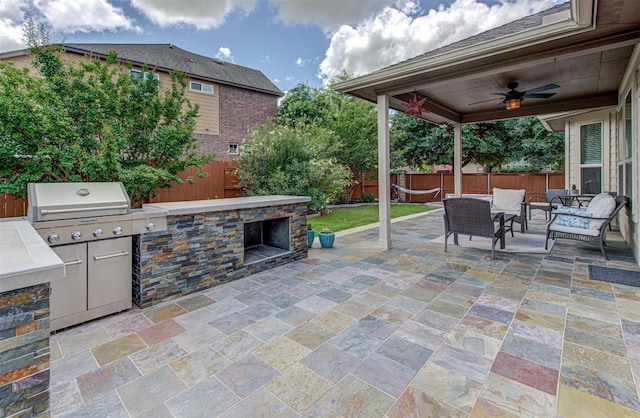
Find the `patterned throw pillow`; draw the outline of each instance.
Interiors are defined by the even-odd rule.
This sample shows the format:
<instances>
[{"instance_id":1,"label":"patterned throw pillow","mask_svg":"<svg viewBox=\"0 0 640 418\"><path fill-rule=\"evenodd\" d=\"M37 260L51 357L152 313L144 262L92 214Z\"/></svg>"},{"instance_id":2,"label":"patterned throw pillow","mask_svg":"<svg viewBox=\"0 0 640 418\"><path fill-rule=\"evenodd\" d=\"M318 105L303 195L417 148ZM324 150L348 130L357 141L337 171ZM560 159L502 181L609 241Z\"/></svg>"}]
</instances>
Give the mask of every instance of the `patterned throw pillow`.
<instances>
[{"instance_id":1,"label":"patterned throw pillow","mask_svg":"<svg viewBox=\"0 0 640 418\"><path fill-rule=\"evenodd\" d=\"M564 226L584 229L588 229L589 225L589 219L577 217L569 216L558 215L554 222L558 225ZM552 209L552 213L563 213L568 215L575 214L589 217L593 216L592 213L588 212L586 208L576 208L560 206L553 210Z\"/></svg>"}]
</instances>

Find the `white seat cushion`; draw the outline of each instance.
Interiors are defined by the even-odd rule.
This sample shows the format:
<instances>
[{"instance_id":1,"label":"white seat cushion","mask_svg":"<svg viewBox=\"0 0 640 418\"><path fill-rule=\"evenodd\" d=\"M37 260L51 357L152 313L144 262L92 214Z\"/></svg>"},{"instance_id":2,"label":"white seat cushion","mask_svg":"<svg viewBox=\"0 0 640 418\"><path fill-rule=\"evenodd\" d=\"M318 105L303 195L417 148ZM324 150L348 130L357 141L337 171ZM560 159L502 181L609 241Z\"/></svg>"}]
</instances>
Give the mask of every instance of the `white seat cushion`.
<instances>
[{"instance_id":1,"label":"white seat cushion","mask_svg":"<svg viewBox=\"0 0 640 418\"><path fill-rule=\"evenodd\" d=\"M554 222L548 226L550 231L555 231L571 233L580 235L597 236L599 235L599 231L596 229L587 229L565 226L559 225Z\"/></svg>"},{"instance_id":2,"label":"white seat cushion","mask_svg":"<svg viewBox=\"0 0 640 418\"><path fill-rule=\"evenodd\" d=\"M595 196L589 203L586 210L591 213L593 217L600 218L608 218L615 209L616 205L615 199L607 193L602 193ZM589 229L599 229L605 221L603 220L589 220Z\"/></svg>"},{"instance_id":3,"label":"white seat cushion","mask_svg":"<svg viewBox=\"0 0 640 418\"><path fill-rule=\"evenodd\" d=\"M486 200L491 202L493 200L493 196L489 194L464 194L460 195L456 194L448 194L447 193L446 198L454 197L453 198L459 197L468 198L474 198L482 200Z\"/></svg>"},{"instance_id":4,"label":"white seat cushion","mask_svg":"<svg viewBox=\"0 0 640 418\"><path fill-rule=\"evenodd\" d=\"M519 214L521 209L521 203L523 202L526 191L523 189L505 189L493 188L493 200L492 211L502 211L509 213Z\"/></svg>"}]
</instances>

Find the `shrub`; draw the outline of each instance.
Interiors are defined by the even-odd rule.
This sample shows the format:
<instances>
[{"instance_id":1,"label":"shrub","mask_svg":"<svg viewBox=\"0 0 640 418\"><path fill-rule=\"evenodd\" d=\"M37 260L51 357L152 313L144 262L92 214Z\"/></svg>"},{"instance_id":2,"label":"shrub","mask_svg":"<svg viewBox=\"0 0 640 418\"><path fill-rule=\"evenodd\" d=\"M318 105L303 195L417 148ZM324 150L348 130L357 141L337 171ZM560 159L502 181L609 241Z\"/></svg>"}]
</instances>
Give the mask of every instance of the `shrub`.
<instances>
[{"instance_id":1,"label":"shrub","mask_svg":"<svg viewBox=\"0 0 640 418\"><path fill-rule=\"evenodd\" d=\"M361 195L360 200L363 202L367 203L374 202L376 198L376 195L371 193L363 192Z\"/></svg>"},{"instance_id":2,"label":"shrub","mask_svg":"<svg viewBox=\"0 0 640 418\"><path fill-rule=\"evenodd\" d=\"M331 202L339 198L351 181L349 169L327 156L331 153L330 137L334 133L320 127L308 126L287 127L283 126L274 126L272 122L268 122L264 125L253 129L249 140L241 146L240 155L235 162L233 172L248 195L262 195L277 194L303 196L309 196L311 200L308 205L311 212L320 212Z\"/></svg>"},{"instance_id":3,"label":"shrub","mask_svg":"<svg viewBox=\"0 0 640 418\"><path fill-rule=\"evenodd\" d=\"M129 76L128 66L118 60L116 54L110 54L104 62L96 58L86 58L78 62L64 60L60 51L51 47L32 50L35 68L39 70L39 76L35 76L9 63L0 63L0 179L7 180L0 183L0 193L10 193L18 197L25 196L28 182L122 181L135 206L154 194L156 189L169 187L174 181L183 182L177 175L192 166L200 167L211 159L214 155L197 155L197 138L192 136L199 107L190 103L186 96L186 78L183 74L171 73L171 84L160 90L154 77L138 79Z\"/></svg>"}]
</instances>

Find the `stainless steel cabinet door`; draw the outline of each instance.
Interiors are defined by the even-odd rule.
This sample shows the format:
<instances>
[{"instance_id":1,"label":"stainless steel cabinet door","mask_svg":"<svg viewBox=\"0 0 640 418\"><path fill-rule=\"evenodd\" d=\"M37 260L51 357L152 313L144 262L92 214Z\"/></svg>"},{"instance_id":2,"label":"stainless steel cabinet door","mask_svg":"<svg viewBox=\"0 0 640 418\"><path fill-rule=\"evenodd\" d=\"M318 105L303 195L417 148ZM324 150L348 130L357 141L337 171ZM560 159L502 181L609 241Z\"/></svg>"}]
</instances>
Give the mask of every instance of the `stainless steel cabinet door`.
<instances>
[{"instance_id":1,"label":"stainless steel cabinet door","mask_svg":"<svg viewBox=\"0 0 640 418\"><path fill-rule=\"evenodd\" d=\"M132 261L131 249L132 251L131 236L113 239L99 240L88 244L89 271L88 286L88 310L120 301L127 300L131 301L132 295L132 275L131 271Z\"/></svg>"},{"instance_id":2,"label":"stainless steel cabinet door","mask_svg":"<svg viewBox=\"0 0 640 418\"><path fill-rule=\"evenodd\" d=\"M87 310L87 244L71 244L51 248L58 255L65 265L65 279L51 282L50 311L50 319L56 319Z\"/></svg>"}]
</instances>

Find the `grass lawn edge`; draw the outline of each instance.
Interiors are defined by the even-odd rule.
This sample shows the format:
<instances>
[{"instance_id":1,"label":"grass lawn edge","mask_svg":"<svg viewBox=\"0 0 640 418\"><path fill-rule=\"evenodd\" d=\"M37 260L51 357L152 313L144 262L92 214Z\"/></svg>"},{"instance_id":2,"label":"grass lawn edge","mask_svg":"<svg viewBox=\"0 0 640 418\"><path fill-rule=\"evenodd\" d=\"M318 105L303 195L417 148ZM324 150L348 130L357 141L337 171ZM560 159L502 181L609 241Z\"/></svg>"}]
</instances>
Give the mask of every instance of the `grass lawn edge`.
<instances>
[{"instance_id":1,"label":"grass lawn edge","mask_svg":"<svg viewBox=\"0 0 640 418\"><path fill-rule=\"evenodd\" d=\"M341 231L335 233L337 237L343 236L373 228L379 227L379 222L375 222L370 224L364 225ZM391 223L393 223L411 219L436 213L440 213L444 208L437 208L432 210L425 212L418 213L395 218L391 219Z\"/></svg>"}]
</instances>

